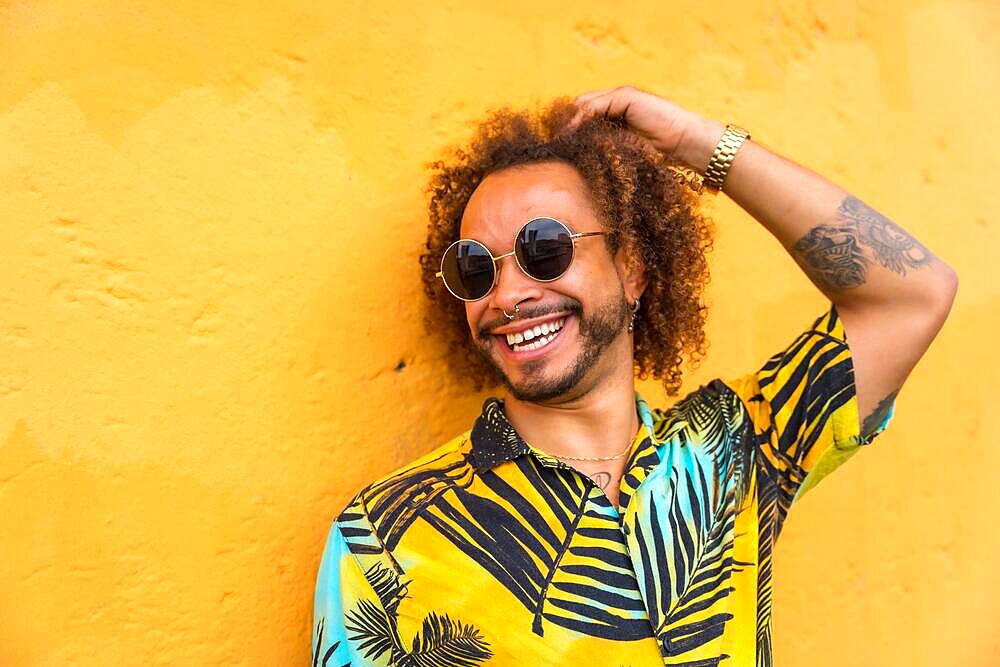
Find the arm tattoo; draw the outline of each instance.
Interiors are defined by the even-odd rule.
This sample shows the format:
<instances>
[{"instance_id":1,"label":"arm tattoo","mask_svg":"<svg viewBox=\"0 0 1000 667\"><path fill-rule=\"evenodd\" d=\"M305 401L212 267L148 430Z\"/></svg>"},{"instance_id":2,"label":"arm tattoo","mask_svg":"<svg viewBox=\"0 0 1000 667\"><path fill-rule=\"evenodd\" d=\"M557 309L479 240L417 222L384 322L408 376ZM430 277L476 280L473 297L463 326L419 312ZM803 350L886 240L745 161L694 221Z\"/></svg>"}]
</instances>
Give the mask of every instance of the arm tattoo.
<instances>
[{"instance_id":1,"label":"arm tattoo","mask_svg":"<svg viewBox=\"0 0 1000 667\"><path fill-rule=\"evenodd\" d=\"M599 471L588 476L603 490L605 490L611 480L611 476L609 472Z\"/></svg>"},{"instance_id":2,"label":"arm tattoo","mask_svg":"<svg viewBox=\"0 0 1000 667\"><path fill-rule=\"evenodd\" d=\"M877 261L884 267L901 275L906 276L906 267L915 268L929 264L932 258L931 253L903 229L854 197L848 196L842 202L838 210L841 219L849 224L853 224L862 233L862 244L871 248Z\"/></svg>"},{"instance_id":3,"label":"arm tattoo","mask_svg":"<svg viewBox=\"0 0 1000 667\"><path fill-rule=\"evenodd\" d=\"M871 414L863 420L861 431L862 438L867 443L870 439L870 434L881 424L888 414L891 405L895 399L899 390L897 389L892 392L882 399Z\"/></svg>"},{"instance_id":4,"label":"arm tattoo","mask_svg":"<svg viewBox=\"0 0 1000 667\"><path fill-rule=\"evenodd\" d=\"M813 228L794 245L792 251L799 257L809 277L820 287L825 290L840 290L863 284L865 280L865 269L868 261L862 253L854 230L840 228L830 225L820 225Z\"/></svg>"},{"instance_id":5,"label":"arm tattoo","mask_svg":"<svg viewBox=\"0 0 1000 667\"><path fill-rule=\"evenodd\" d=\"M864 284L867 279L867 269L873 260L862 250L866 249L880 265L904 277L908 268L913 269L928 265L933 257L932 253L903 229L850 194L841 203L837 211L838 224L823 224L812 228L793 245L792 251L800 260L812 280L824 290L840 290Z\"/></svg>"}]
</instances>

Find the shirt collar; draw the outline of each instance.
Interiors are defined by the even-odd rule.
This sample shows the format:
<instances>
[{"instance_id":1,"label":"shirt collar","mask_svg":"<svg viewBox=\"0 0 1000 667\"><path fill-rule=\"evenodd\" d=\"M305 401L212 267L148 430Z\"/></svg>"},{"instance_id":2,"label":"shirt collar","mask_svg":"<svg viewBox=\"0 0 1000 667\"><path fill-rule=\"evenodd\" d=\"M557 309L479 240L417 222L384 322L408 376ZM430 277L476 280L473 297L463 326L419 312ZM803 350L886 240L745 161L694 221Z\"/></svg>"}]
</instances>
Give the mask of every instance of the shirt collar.
<instances>
[{"instance_id":1,"label":"shirt collar","mask_svg":"<svg viewBox=\"0 0 1000 667\"><path fill-rule=\"evenodd\" d=\"M544 465L565 466L563 462L553 457L539 453L531 448L508 420L505 414L503 401L495 397L488 397L484 403L482 410L471 431L472 448L469 454L469 462L478 473L532 452ZM636 391L635 400L637 413L640 419L640 427L636 437L640 442L633 450L625 470L640 466L647 472L660 462L660 441L655 434L653 414L645 400Z\"/></svg>"}]
</instances>

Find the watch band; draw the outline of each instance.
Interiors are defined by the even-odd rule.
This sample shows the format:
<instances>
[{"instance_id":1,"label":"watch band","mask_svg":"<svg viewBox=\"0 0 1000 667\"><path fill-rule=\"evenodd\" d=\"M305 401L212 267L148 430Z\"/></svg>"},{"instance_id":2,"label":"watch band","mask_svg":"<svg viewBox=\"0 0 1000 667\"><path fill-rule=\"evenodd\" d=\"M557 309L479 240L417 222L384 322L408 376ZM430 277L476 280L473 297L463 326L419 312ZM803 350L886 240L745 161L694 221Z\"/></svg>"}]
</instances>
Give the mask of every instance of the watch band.
<instances>
[{"instance_id":1,"label":"watch band","mask_svg":"<svg viewBox=\"0 0 1000 667\"><path fill-rule=\"evenodd\" d=\"M722 186L736 153L745 141L750 139L750 133L741 127L728 123L712 155L706 170L703 182L704 187L715 193L721 190Z\"/></svg>"}]
</instances>

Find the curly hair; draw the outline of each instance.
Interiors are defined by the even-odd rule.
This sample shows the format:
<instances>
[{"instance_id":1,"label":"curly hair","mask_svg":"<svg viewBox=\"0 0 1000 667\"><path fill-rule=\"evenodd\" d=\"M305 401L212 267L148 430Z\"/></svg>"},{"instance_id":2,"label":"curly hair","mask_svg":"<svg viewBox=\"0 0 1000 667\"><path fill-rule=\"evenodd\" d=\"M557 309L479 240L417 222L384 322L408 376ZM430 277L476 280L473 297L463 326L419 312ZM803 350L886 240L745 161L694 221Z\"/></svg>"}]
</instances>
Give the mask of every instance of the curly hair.
<instances>
[{"instance_id":1,"label":"curly hair","mask_svg":"<svg viewBox=\"0 0 1000 667\"><path fill-rule=\"evenodd\" d=\"M512 111L508 106L492 110L478 126L468 148L452 148L449 157L424 164L433 171L426 192L429 196L429 218L425 250L420 257L424 292L433 304L424 319L428 332L445 341L451 352L446 358L456 377L470 381L477 391L500 384L493 370L476 354L462 301L454 298L436 276L444 250L457 239L464 208L476 188L488 174L519 165L557 161L572 165L585 180L608 247L613 255L623 243L637 251L645 269L647 284L641 303L634 334L635 372L640 379L651 377L661 381L668 395L678 394L682 379L681 365L686 354L690 368L695 368L708 351L704 328L708 311L701 296L710 278L707 256L714 242L714 223L698 211L697 174L661 153L628 129L622 118L592 117L569 132L563 128L577 110L570 98L561 96L539 110Z\"/></svg>"}]
</instances>

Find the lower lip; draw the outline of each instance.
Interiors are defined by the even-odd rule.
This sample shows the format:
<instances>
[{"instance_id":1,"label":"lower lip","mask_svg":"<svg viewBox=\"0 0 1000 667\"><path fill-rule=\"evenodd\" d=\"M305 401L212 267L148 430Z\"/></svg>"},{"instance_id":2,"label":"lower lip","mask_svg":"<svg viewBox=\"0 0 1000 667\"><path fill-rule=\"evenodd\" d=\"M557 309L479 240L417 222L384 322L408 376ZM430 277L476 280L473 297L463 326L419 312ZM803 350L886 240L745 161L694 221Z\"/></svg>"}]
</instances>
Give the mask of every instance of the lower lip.
<instances>
[{"instance_id":1,"label":"lower lip","mask_svg":"<svg viewBox=\"0 0 1000 667\"><path fill-rule=\"evenodd\" d=\"M518 362L531 361L545 356L549 354L557 348L566 336L564 335L572 322L576 320L571 316L567 315L564 320L563 326L559 329L555 337L547 344L537 349L517 351L513 350L507 342L505 336L498 340L499 345L502 349L506 357Z\"/></svg>"}]
</instances>

